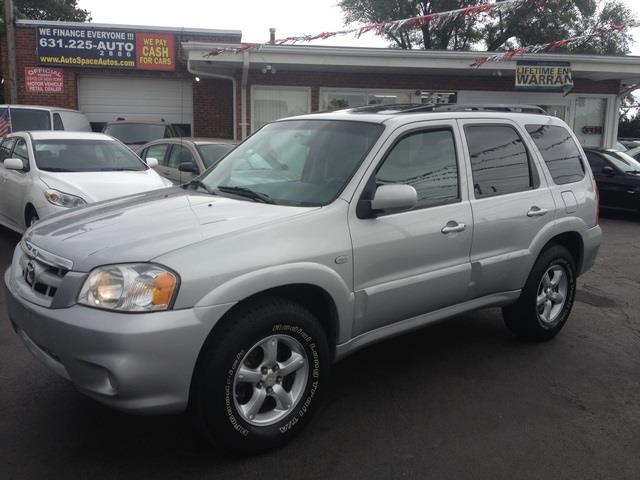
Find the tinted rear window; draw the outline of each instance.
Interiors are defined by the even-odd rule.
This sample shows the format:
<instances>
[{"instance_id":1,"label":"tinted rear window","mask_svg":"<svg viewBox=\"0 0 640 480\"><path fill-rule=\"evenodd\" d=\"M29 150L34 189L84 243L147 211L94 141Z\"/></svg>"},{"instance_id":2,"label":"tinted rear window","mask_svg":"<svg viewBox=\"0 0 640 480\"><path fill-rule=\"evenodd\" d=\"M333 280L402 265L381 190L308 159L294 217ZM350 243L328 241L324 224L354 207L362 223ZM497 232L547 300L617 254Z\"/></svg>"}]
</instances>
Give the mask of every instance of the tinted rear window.
<instances>
[{"instance_id":1,"label":"tinted rear window","mask_svg":"<svg viewBox=\"0 0 640 480\"><path fill-rule=\"evenodd\" d=\"M579 181L584 178L585 171L580 152L576 144L568 131L564 128L559 126L539 125L527 125L526 128L533 139L538 149L542 155L555 183L560 185Z\"/></svg>"},{"instance_id":2,"label":"tinted rear window","mask_svg":"<svg viewBox=\"0 0 640 480\"><path fill-rule=\"evenodd\" d=\"M34 109L12 108L10 109L11 119L11 128L13 132L35 130L51 130L51 122L50 115L48 111Z\"/></svg>"},{"instance_id":3,"label":"tinted rear window","mask_svg":"<svg viewBox=\"0 0 640 480\"><path fill-rule=\"evenodd\" d=\"M195 146L199 152L202 159L206 167L208 168L213 165L219 160L226 154L236 146L229 144L199 144Z\"/></svg>"},{"instance_id":4,"label":"tinted rear window","mask_svg":"<svg viewBox=\"0 0 640 480\"><path fill-rule=\"evenodd\" d=\"M474 125L464 127L472 166L475 196L478 198L511 193L532 189L535 184L529 162L529 156L521 138L515 129L506 125Z\"/></svg>"}]
</instances>

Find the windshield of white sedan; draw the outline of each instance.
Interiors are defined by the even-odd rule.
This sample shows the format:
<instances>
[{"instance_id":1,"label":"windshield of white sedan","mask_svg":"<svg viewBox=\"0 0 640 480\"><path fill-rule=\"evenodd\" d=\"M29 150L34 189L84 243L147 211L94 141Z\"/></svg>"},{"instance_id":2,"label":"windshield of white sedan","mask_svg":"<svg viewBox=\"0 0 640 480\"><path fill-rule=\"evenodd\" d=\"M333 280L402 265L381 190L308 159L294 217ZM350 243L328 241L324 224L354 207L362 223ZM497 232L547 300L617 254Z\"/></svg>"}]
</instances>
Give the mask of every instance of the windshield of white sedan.
<instances>
[{"instance_id":1,"label":"windshield of white sedan","mask_svg":"<svg viewBox=\"0 0 640 480\"><path fill-rule=\"evenodd\" d=\"M229 153L202 181L209 191L216 193L216 190L228 193L235 187L237 192L242 189L247 197L247 189L260 195L275 203L289 205L323 205L331 202L337 197L385 128L381 125L362 122L322 120L293 120L277 122L267 125Z\"/></svg>"},{"instance_id":2,"label":"windshield of white sedan","mask_svg":"<svg viewBox=\"0 0 640 480\"><path fill-rule=\"evenodd\" d=\"M137 156L118 142L106 140L76 140L59 139L55 140L38 140L34 142L36 166L42 171L62 172L118 171L141 171L147 168Z\"/></svg>"}]
</instances>

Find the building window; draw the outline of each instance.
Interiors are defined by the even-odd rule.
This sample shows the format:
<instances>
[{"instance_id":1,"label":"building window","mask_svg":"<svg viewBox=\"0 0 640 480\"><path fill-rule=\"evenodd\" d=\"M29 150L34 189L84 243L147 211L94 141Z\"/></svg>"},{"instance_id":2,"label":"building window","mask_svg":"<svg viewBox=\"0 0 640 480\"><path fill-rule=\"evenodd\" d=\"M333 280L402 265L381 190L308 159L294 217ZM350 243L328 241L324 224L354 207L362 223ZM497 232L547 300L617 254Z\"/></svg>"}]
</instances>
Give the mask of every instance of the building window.
<instances>
[{"instance_id":1,"label":"building window","mask_svg":"<svg viewBox=\"0 0 640 480\"><path fill-rule=\"evenodd\" d=\"M253 86L251 94L252 102L252 130L255 131L268 123L281 118L309 113L310 109L310 88L281 87Z\"/></svg>"},{"instance_id":2,"label":"building window","mask_svg":"<svg viewBox=\"0 0 640 480\"><path fill-rule=\"evenodd\" d=\"M574 126L574 131L580 143L584 146L592 146L599 147L603 146L605 124L607 101L605 98L590 97L578 97L576 100L576 108Z\"/></svg>"},{"instance_id":3,"label":"building window","mask_svg":"<svg viewBox=\"0 0 640 480\"><path fill-rule=\"evenodd\" d=\"M320 111L328 111L372 105L385 104L410 103L418 103L413 100L411 92L403 91L389 91L377 90L355 89L327 89L323 88L320 92Z\"/></svg>"}]
</instances>

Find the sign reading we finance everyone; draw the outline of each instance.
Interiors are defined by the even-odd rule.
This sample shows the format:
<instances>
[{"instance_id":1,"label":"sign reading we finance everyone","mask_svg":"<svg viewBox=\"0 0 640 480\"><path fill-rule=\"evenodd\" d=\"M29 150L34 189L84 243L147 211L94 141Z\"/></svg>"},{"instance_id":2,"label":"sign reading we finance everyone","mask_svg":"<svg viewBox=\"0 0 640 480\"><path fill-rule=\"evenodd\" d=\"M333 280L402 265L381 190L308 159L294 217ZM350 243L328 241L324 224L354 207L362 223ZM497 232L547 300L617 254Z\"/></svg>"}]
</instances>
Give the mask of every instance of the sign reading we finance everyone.
<instances>
[{"instance_id":1,"label":"sign reading we finance everyone","mask_svg":"<svg viewBox=\"0 0 640 480\"><path fill-rule=\"evenodd\" d=\"M175 37L170 34L114 29L86 27L41 26L37 28L37 56L40 64L67 66L171 71L175 70Z\"/></svg>"}]
</instances>

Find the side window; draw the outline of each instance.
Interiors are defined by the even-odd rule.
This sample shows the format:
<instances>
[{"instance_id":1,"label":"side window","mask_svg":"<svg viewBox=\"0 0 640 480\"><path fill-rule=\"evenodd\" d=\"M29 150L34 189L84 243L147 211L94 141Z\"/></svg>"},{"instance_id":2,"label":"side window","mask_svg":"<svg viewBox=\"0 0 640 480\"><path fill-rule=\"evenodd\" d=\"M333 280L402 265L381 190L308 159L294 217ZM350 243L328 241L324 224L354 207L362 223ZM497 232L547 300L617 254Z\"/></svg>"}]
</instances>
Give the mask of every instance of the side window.
<instances>
[{"instance_id":1,"label":"side window","mask_svg":"<svg viewBox=\"0 0 640 480\"><path fill-rule=\"evenodd\" d=\"M12 150L16 140L13 136L12 138L5 138L0 145L0 161L10 158Z\"/></svg>"},{"instance_id":2,"label":"side window","mask_svg":"<svg viewBox=\"0 0 640 480\"><path fill-rule=\"evenodd\" d=\"M376 175L376 183L381 184L395 184L400 183L413 186L418 194L418 202L416 208L430 207L459 201L458 170L454 136L452 131L448 129L415 132L409 134L398 141L387 155Z\"/></svg>"},{"instance_id":3,"label":"side window","mask_svg":"<svg viewBox=\"0 0 640 480\"><path fill-rule=\"evenodd\" d=\"M51 120L49 111L36 109L11 108L11 121L12 131L47 130L51 130Z\"/></svg>"},{"instance_id":4,"label":"side window","mask_svg":"<svg viewBox=\"0 0 640 480\"><path fill-rule=\"evenodd\" d=\"M560 185L579 181L584 178L585 171L580 152L576 144L568 131L564 128L559 126L527 125L526 128L543 157L555 183Z\"/></svg>"},{"instance_id":5,"label":"side window","mask_svg":"<svg viewBox=\"0 0 640 480\"><path fill-rule=\"evenodd\" d=\"M171 151L168 162L168 167L178 169L181 163L195 163L193 156L188 148L182 145L174 145Z\"/></svg>"},{"instance_id":6,"label":"side window","mask_svg":"<svg viewBox=\"0 0 640 480\"><path fill-rule=\"evenodd\" d=\"M588 151L586 153L588 161L594 173L601 173L603 168L609 164L602 156L594 152Z\"/></svg>"},{"instance_id":7,"label":"side window","mask_svg":"<svg viewBox=\"0 0 640 480\"><path fill-rule=\"evenodd\" d=\"M479 198L518 192L535 188L537 179L530 162L528 153L521 137L513 127L505 125L473 125L464 127L472 166L475 196Z\"/></svg>"},{"instance_id":8,"label":"side window","mask_svg":"<svg viewBox=\"0 0 640 480\"><path fill-rule=\"evenodd\" d=\"M54 113L53 116L54 130L65 130L64 125L61 117L59 113Z\"/></svg>"},{"instance_id":9,"label":"side window","mask_svg":"<svg viewBox=\"0 0 640 480\"><path fill-rule=\"evenodd\" d=\"M156 144L158 145L153 145L147 148L143 154L143 159L150 158L157 158L159 165L164 166L168 165L165 157L167 149L170 146L167 144Z\"/></svg>"},{"instance_id":10,"label":"side window","mask_svg":"<svg viewBox=\"0 0 640 480\"><path fill-rule=\"evenodd\" d=\"M29 169L29 160L27 147L25 139L19 138L16 143L13 152L12 156L22 160L27 170Z\"/></svg>"}]
</instances>

